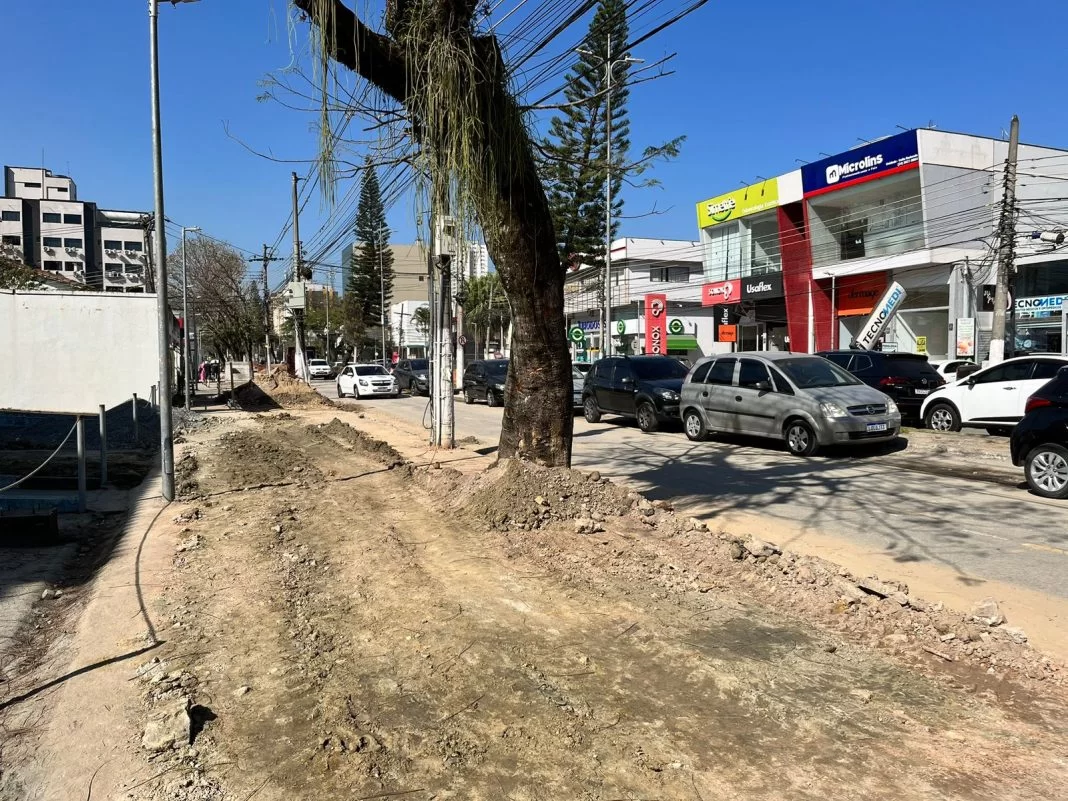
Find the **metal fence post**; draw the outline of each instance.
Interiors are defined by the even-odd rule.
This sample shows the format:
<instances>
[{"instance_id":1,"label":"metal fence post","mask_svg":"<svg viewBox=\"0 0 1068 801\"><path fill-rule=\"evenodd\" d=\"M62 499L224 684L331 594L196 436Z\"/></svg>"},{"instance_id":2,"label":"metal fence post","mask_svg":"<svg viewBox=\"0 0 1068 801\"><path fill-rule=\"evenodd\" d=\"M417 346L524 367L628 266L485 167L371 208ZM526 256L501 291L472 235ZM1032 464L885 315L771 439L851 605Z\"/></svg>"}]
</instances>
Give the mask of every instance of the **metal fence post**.
<instances>
[{"instance_id":1,"label":"metal fence post","mask_svg":"<svg viewBox=\"0 0 1068 801\"><path fill-rule=\"evenodd\" d=\"M99 426L100 448L100 486L102 489L107 482L107 471L108 467L107 450L107 435L106 406L102 404L99 407Z\"/></svg>"},{"instance_id":2,"label":"metal fence post","mask_svg":"<svg viewBox=\"0 0 1068 801\"><path fill-rule=\"evenodd\" d=\"M80 414L76 418L76 430L78 473L78 508L79 512L86 512L86 465L85 442L85 432L84 419Z\"/></svg>"}]
</instances>

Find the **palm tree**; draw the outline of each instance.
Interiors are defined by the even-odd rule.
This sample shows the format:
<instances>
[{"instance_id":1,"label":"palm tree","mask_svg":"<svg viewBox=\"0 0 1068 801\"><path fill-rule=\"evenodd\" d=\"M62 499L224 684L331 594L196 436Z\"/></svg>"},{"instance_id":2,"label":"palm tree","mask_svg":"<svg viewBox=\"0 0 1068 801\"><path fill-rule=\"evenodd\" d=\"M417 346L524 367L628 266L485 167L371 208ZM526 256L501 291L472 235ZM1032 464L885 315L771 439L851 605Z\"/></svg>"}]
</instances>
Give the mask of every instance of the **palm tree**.
<instances>
[{"instance_id":1,"label":"palm tree","mask_svg":"<svg viewBox=\"0 0 1068 801\"><path fill-rule=\"evenodd\" d=\"M470 327L476 334L476 340L480 342L482 352L486 350L493 330L501 330L501 349L504 350L504 329L511 321L511 311L497 273L491 273L468 281L465 287L464 314L465 327Z\"/></svg>"},{"instance_id":2,"label":"palm tree","mask_svg":"<svg viewBox=\"0 0 1068 801\"><path fill-rule=\"evenodd\" d=\"M420 306L412 313L411 320L414 327L425 337L428 333L430 329L430 313L429 306Z\"/></svg>"}]
</instances>

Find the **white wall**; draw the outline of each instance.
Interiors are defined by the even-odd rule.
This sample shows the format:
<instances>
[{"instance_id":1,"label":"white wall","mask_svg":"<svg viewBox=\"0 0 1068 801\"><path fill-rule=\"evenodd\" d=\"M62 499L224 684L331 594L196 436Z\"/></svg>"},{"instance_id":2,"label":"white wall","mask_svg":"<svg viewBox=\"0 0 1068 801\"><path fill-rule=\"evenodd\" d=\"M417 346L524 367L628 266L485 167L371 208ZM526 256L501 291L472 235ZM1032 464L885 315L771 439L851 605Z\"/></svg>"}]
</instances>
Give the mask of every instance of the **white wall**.
<instances>
[{"instance_id":1,"label":"white wall","mask_svg":"<svg viewBox=\"0 0 1068 801\"><path fill-rule=\"evenodd\" d=\"M96 414L101 403L110 408L129 400L134 392L147 399L159 376L155 294L109 294L90 292L63 293L57 292L12 293L0 290L0 409L48 412Z\"/></svg>"}]
</instances>

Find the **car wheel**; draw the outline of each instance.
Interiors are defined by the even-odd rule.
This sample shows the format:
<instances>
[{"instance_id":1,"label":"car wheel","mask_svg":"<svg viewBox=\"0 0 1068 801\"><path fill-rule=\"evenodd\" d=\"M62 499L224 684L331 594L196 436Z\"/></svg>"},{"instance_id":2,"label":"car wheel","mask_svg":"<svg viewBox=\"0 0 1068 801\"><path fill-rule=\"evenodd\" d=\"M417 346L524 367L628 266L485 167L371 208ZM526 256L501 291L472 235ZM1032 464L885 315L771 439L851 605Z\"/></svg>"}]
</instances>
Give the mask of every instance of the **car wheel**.
<instances>
[{"instance_id":1,"label":"car wheel","mask_svg":"<svg viewBox=\"0 0 1068 801\"><path fill-rule=\"evenodd\" d=\"M496 392L491 389L487 389L486 394L486 398L487 406L492 407L497 407L502 405L501 400Z\"/></svg>"},{"instance_id":2,"label":"car wheel","mask_svg":"<svg viewBox=\"0 0 1068 801\"><path fill-rule=\"evenodd\" d=\"M338 382L337 381L336 387L337 393L337 397L340 399L345 397L343 392L342 392L340 383Z\"/></svg>"},{"instance_id":3,"label":"car wheel","mask_svg":"<svg viewBox=\"0 0 1068 801\"><path fill-rule=\"evenodd\" d=\"M600 421L601 417L601 412L597 405L596 401L592 396L586 398L583 404L583 410L586 421L590 423L596 423Z\"/></svg>"},{"instance_id":4,"label":"car wheel","mask_svg":"<svg viewBox=\"0 0 1068 801\"><path fill-rule=\"evenodd\" d=\"M1004 437L1011 436L1012 430L1010 427L1000 426L992 426L986 428L986 432L991 436Z\"/></svg>"},{"instance_id":5,"label":"car wheel","mask_svg":"<svg viewBox=\"0 0 1068 801\"><path fill-rule=\"evenodd\" d=\"M464 388L464 403L471 406L475 401L473 394L469 388Z\"/></svg>"},{"instance_id":6,"label":"car wheel","mask_svg":"<svg viewBox=\"0 0 1068 801\"><path fill-rule=\"evenodd\" d=\"M691 441L703 441L707 435L707 431L700 413L695 410L688 410L684 416L684 427L686 435Z\"/></svg>"},{"instance_id":7,"label":"car wheel","mask_svg":"<svg viewBox=\"0 0 1068 801\"><path fill-rule=\"evenodd\" d=\"M795 419L788 422L785 428L784 437L787 448L792 455L799 456L811 456L817 451L819 444L814 431L808 423L799 419Z\"/></svg>"},{"instance_id":8,"label":"car wheel","mask_svg":"<svg viewBox=\"0 0 1068 801\"><path fill-rule=\"evenodd\" d=\"M961 428L960 416L955 407L947 403L936 403L927 410L924 419L925 426L929 429L941 432L958 432Z\"/></svg>"},{"instance_id":9,"label":"car wheel","mask_svg":"<svg viewBox=\"0 0 1068 801\"><path fill-rule=\"evenodd\" d=\"M1036 447L1029 452L1025 462L1025 476L1030 489L1036 494L1046 498L1057 499L1068 499L1068 448L1052 443L1046 443Z\"/></svg>"},{"instance_id":10,"label":"car wheel","mask_svg":"<svg viewBox=\"0 0 1068 801\"><path fill-rule=\"evenodd\" d=\"M658 421L655 409L651 403L645 402L641 402L636 410L638 426L643 433L654 433L658 427Z\"/></svg>"}]
</instances>

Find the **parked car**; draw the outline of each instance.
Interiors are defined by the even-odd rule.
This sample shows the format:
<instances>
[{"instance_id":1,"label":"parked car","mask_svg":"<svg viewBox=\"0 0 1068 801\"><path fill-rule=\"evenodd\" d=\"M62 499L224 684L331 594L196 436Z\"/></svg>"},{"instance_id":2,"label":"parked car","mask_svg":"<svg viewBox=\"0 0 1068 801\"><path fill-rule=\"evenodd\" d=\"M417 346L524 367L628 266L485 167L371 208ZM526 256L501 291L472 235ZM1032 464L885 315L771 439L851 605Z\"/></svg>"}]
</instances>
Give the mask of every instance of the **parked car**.
<instances>
[{"instance_id":1,"label":"parked car","mask_svg":"<svg viewBox=\"0 0 1068 801\"><path fill-rule=\"evenodd\" d=\"M309 375L311 379L320 379L320 380L332 378L335 375L333 369L327 360L319 358L313 358L308 360Z\"/></svg>"},{"instance_id":2,"label":"parked car","mask_svg":"<svg viewBox=\"0 0 1068 801\"><path fill-rule=\"evenodd\" d=\"M388 373L380 364L351 364L343 368L336 380L337 394L340 399L349 394L355 398L379 396L399 397L400 393L395 378Z\"/></svg>"},{"instance_id":3,"label":"parked car","mask_svg":"<svg viewBox=\"0 0 1068 801\"><path fill-rule=\"evenodd\" d=\"M582 400L585 419L592 423L598 422L603 414L613 414L636 419L641 430L647 433L655 431L663 422L678 419L679 393L688 369L673 357L644 355L629 357L625 356L604 358L597 361L585 377Z\"/></svg>"},{"instance_id":4,"label":"parked car","mask_svg":"<svg viewBox=\"0 0 1068 801\"><path fill-rule=\"evenodd\" d=\"M943 362L930 362L931 366L936 370L946 383L950 383L954 381L958 378L957 372L961 367L965 367L969 369L976 366L975 363L969 360L951 360Z\"/></svg>"},{"instance_id":5,"label":"parked car","mask_svg":"<svg viewBox=\"0 0 1068 801\"><path fill-rule=\"evenodd\" d=\"M783 440L791 454L810 457L822 446L888 441L898 436L901 425L900 411L893 398L869 386L836 364L822 357L785 352L736 352L701 360L690 372L682 388L680 405L685 433L690 440L699 441L714 433L742 434Z\"/></svg>"},{"instance_id":6,"label":"parked car","mask_svg":"<svg viewBox=\"0 0 1068 801\"><path fill-rule=\"evenodd\" d=\"M903 417L919 419L922 401L935 389L945 384L945 380L931 365L925 355L907 353L855 350L822 351L817 354L844 368L864 383L894 399Z\"/></svg>"},{"instance_id":7,"label":"parked car","mask_svg":"<svg viewBox=\"0 0 1068 801\"><path fill-rule=\"evenodd\" d=\"M509 360L505 359L493 360L477 360L470 363L465 371L463 379L463 394L465 403L471 404L480 399L485 401L489 407L503 406L504 388L507 375Z\"/></svg>"},{"instance_id":8,"label":"parked car","mask_svg":"<svg viewBox=\"0 0 1068 801\"><path fill-rule=\"evenodd\" d=\"M401 359L393 370L393 375L396 379L399 391L407 390L413 396L418 394L429 395L429 361L425 359Z\"/></svg>"},{"instance_id":9,"label":"parked car","mask_svg":"<svg viewBox=\"0 0 1068 801\"><path fill-rule=\"evenodd\" d=\"M1068 357L1037 355L1009 359L971 374L948 385L939 388L926 399L920 409L925 426L936 431L955 432L964 427L982 427L995 434L1006 433L1023 418L1028 398L1048 381L1057 375L1058 370L1068 364Z\"/></svg>"},{"instance_id":10,"label":"parked car","mask_svg":"<svg viewBox=\"0 0 1068 801\"><path fill-rule=\"evenodd\" d=\"M1038 389L1026 402L1024 416L1014 429L1010 441L1010 452L1014 465L1023 466L1027 483L1033 492L1047 498L1068 499L1068 367L1061 367L1054 378Z\"/></svg>"},{"instance_id":11,"label":"parked car","mask_svg":"<svg viewBox=\"0 0 1068 801\"><path fill-rule=\"evenodd\" d=\"M573 367L579 371L585 376L589 371L592 367L592 363L586 362L574 362Z\"/></svg>"}]
</instances>

